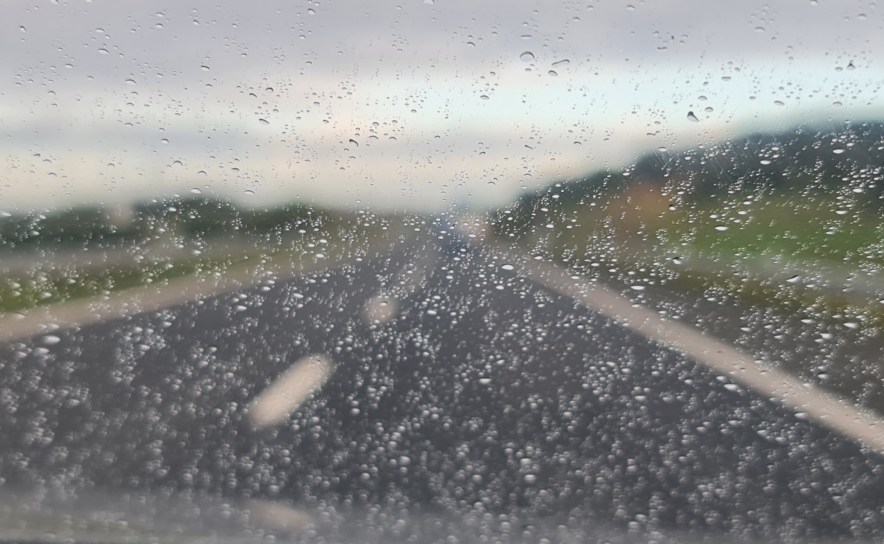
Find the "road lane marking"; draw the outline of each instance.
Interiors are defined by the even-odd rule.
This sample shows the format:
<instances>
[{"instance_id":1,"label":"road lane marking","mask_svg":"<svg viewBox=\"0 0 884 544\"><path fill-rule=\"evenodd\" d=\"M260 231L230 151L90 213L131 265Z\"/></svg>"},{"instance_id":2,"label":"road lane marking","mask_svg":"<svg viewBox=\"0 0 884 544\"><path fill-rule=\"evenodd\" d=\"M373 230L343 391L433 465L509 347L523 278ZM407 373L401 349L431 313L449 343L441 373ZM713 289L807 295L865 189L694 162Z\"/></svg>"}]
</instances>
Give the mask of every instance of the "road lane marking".
<instances>
[{"instance_id":1,"label":"road lane marking","mask_svg":"<svg viewBox=\"0 0 884 544\"><path fill-rule=\"evenodd\" d=\"M379 295L375 295L367 300L364 306L362 314L364 321L369 324L384 324L388 322L398 314L398 303L397 299L391 296Z\"/></svg>"},{"instance_id":2,"label":"road lane marking","mask_svg":"<svg viewBox=\"0 0 884 544\"><path fill-rule=\"evenodd\" d=\"M285 372L274 381L270 386L260 393L250 406L248 412L248 417L252 425L258 429L276 425L283 422L315 391L322 387L334 371L334 363L326 357L321 355L310 355L297 361Z\"/></svg>"},{"instance_id":3,"label":"road lane marking","mask_svg":"<svg viewBox=\"0 0 884 544\"><path fill-rule=\"evenodd\" d=\"M542 261L533 260L523 256L515 256L498 247L494 252L505 262L521 263L520 272L545 287L574 300L581 305L614 320L654 341L674 349L711 368L724 374L748 388L767 397L779 399L782 403L825 427L837 432L884 455L884 420L870 412L862 411L848 401L815 387L808 387L793 376L780 370L762 367L751 357L724 343L683 324L664 319L656 313L646 308L634 305L630 300L611 290L581 279L574 279L564 268Z\"/></svg>"},{"instance_id":4,"label":"road lane marking","mask_svg":"<svg viewBox=\"0 0 884 544\"><path fill-rule=\"evenodd\" d=\"M254 525L289 532L303 531L313 526L313 519L307 512L276 502L264 500L252 499L246 504L249 514L249 521Z\"/></svg>"}]
</instances>

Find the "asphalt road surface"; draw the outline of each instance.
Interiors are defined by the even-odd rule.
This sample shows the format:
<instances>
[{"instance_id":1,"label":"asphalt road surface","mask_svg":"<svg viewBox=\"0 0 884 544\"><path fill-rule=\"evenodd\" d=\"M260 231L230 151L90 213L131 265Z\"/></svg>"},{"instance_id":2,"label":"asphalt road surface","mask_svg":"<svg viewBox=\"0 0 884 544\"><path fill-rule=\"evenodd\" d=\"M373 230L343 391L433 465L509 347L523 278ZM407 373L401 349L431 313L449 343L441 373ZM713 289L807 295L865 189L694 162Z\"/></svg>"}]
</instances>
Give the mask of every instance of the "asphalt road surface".
<instances>
[{"instance_id":1,"label":"asphalt road surface","mask_svg":"<svg viewBox=\"0 0 884 544\"><path fill-rule=\"evenodd\" d=\"M768 539L871 539L884 533L884 458L666 348L520 276L517 268L438 230L430 242L407 245L387 256L130 317L0 345L0 476L6 489L42 488L185 494L276 502L298 506L319 524L310 538L374 541L579 541L601 533L659 540L671 535ZM325 383L302 404L292 401L281 417L262 405L261 420L249 415L278 383L311 384L310 379ZM314 354L323 372L307 378L295 365Z\"/></svg>"}]
</instances>

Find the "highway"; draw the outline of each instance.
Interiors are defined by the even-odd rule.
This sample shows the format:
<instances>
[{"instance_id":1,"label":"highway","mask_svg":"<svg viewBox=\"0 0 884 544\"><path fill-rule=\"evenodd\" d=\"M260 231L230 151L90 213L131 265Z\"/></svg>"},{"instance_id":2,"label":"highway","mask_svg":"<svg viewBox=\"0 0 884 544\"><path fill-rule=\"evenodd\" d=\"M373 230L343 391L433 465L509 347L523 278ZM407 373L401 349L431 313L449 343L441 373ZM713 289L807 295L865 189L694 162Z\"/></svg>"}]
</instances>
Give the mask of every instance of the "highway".
<instances>
[{"instance_id":1,"label":"highway","mask_svg":"<svg viewBox=\"0 0 884 544\"><path fill-rule=\"evenodd\" d=\"M460 542L503 532L530 540L556 534L718 535L758 539L871 538L884 530L884 457L842 434L621 323L531 279L513 263L441 227L419 242L409 242L380 257L191 301L140 314L5 342L0 347L0 477L8 488L59 487L66 489L180 493L291 504L317 519L342 519L374 535L406 535L427 512L460 523Z\"/></svg>"}]
</instances>

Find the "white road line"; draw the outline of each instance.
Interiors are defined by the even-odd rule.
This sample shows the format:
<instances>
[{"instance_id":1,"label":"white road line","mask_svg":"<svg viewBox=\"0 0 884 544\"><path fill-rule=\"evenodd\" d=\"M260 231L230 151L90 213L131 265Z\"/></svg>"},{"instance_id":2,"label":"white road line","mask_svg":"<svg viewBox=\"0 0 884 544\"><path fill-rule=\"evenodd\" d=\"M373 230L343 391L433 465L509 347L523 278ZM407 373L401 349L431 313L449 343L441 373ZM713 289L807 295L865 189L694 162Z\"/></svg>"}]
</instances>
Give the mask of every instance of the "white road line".
<instances>
[{"instance_id":1,"label":"white road line","mask_svg":"<svg viewBox=\"0 0 884 544\"><path fill-rule=\"evenodd\" d=\"M544 262L515 257L502 250L497 250L498 257L507 262L521 262L521 272L534 281L554 291L572 298L580 304L613 319L655 341L675 349L766 397L779 399L782 403L822 425L866 446L884 455L884 419L859 409L848 401L816 388L809 388L790 374L779 370L763 368L752 358L732 347L683 324L664 319L649 309L635 306L626 298L601 286L579 279L573 279L567 271L560 267Z\"/></svg>"},{"instance_id":2,"label":"white road line","mask_svg":"<svg viewBox=\"0 0 884 544\"><path fill-rule=\"evenodd\" d=\"M246 504L249 512L249 521L254 525L290 532L305 530L313 526L312 518L307 512L279 503L263 500L252 499Z\"/></svg>"},{"instance_id":3,"label":"white road line","mask_svg":"<svg viewBox=\"0 0 884 544\"><path fill-rule=\"evenodd\" d=\"M254 400L249 409L248 416L253 426L258 429L279 424L283 422L307 399L310 394L321 387L334 372L334 365L331 360L321 355L310 355L297 361L284 373L280 376Z\"/></svg>"},{"instance_id":4,"label":"white road line","mask_svg":"<svg viewBox=\"0 0 884 544\"><path fill-rule=\"evenodd\" d=\"M396 316L398 312L398 304L397 299L391 296L375 295L367 300L364 306L362 313L363 320L369 324L384 324L388 322Z\"/></svg>"}]
</instances>

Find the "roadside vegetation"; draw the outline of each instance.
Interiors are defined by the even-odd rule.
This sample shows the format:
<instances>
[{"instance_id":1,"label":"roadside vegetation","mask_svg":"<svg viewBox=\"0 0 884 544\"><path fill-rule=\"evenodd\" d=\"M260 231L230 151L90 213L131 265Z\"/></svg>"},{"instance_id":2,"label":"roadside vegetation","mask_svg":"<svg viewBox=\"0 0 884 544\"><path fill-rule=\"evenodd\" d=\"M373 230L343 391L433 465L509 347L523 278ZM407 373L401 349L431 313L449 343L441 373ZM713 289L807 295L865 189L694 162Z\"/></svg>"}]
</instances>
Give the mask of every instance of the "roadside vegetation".
<instances>
[{"instance_id":1,"label":"roadside vegetation","mask_svg":"<svg viewBox=\"0 0 884 544\"><path fill-rule=\"evenodd\" d=\"M696 272L743 271L757 278L776 278L775 269L804 269L836 276L847 270L875 274L884 262L884 125L866 124L853 128L824 132L802 129L778 135L759 135L733 140L710 149L695 149L673 154L658 152L641 159L632 167L618 172L600 172L578 180L558 183L521 196L514 204L494 212L491 226L495 237L572 262L595 262L602 258L645 259L660 264L694 266Z\"/></svg>"},{"instance_id":2,"label":"roadside vegetation","mask_svg":"<svg viewBox=\"0 0 884 544\"><path fill-rule=\"evenodd\" d=\"M388 227L401 219L362 212L347 213L300 205L287 205L266 209L241 209L229 202L202 198L187 198L139 204L124 208L78 208L4 216L0 223L0 313L25 311L31 308L90 297L102 297L127 288L160 285L184 276L208 277L222 275L232 267L267 261L297 262L306 259L324 258L330 254L354 254L388 232Z\"/></svg>"},{"instance_id":3,"label":"roadside vegetation","mask_svg":"<svg viewBox=\"0 0 884 544\"><path fill-rule=\"evenodd\" d=\"M806 379L808 383L828 387L884 414L884 366L879 361L884 338L884 125L871 123L825 130L800 129L779 134L755 135L714 146L673 153L659 150L621 171L601 171L576 180L559 182L523 195L511 205L491 212L490 230L497 242L520 247L524 252L566 266L574 275L603 283L668 318L692 324L707 333L740 346Z\"/></svg>"}]
</instances>

